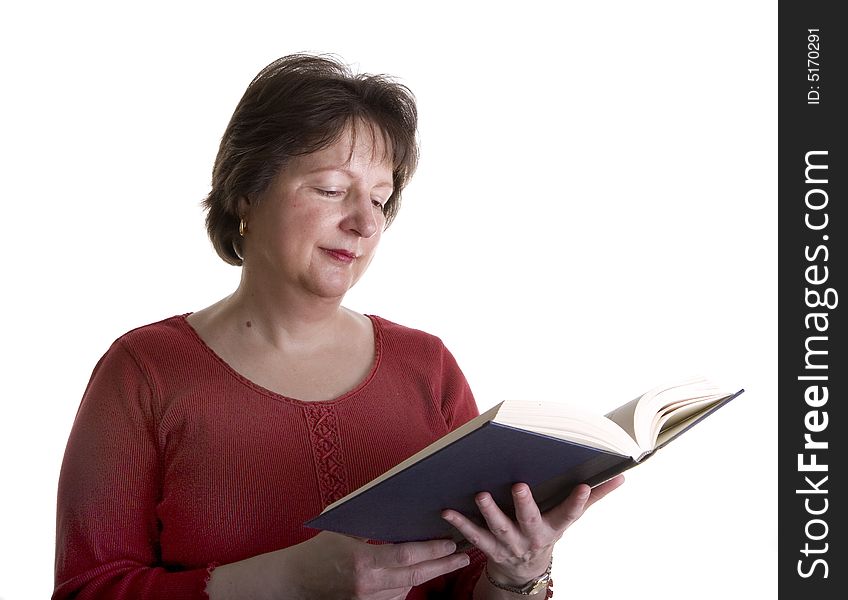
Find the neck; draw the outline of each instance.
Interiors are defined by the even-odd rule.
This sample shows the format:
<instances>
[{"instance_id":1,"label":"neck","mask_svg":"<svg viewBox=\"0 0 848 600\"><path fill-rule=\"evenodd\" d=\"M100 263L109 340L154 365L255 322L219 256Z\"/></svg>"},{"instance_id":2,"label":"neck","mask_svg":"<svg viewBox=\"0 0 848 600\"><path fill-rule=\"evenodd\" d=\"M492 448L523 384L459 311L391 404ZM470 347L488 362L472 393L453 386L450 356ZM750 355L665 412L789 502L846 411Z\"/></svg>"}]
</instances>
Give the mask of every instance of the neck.
<instances>
[{"instance_id":1,"label":"neck","mask_svg":"<svg viewBox=\"0 0 848 600\"><path fill-rule=\"evenodd\" d=\"M340 305L343 297L331 298L320 297L302 290L294 291L266 285L257 285L252 279L249 270L243 270L239 286L233 294L219 303L219 315L245 333L261 337L264 342L278 349L295 346L313 346L321 343L333 336L342 322L354 314Z\"/></svg>"}]
</instances>

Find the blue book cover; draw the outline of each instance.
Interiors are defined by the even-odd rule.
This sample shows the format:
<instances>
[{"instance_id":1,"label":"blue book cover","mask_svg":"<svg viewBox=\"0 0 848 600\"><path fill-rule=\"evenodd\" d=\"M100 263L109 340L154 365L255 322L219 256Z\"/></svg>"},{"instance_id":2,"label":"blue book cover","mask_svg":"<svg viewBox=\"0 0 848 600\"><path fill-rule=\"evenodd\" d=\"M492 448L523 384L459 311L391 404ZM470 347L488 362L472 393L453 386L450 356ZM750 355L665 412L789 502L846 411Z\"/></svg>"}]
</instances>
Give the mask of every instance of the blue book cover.
<instances>
[{"instance_id":1,"label":"blue book cover","mask_svg":"<svg viewBox=\"0 0 848 600\"><path fill-rule=\"evenodd\" d=\"M632 456L532 431L498 421L499 405L452 432L385 474L326 508L321 514L305 523L308 527L380 541L397 542L450 538L460 541L459 533L440 516L443 509L450 508L459 511L478 523L483 523L474 501L475 493L487 490L508 515L512 507L511 486L517 482L523 482L529 485L543 513L565 499L573 487L580 483L598 484L642 462L667 441L641 456ZM673 439L740 394L741 391L720 397L706 408L678 424Z\"/></svg>"}]
</instances>

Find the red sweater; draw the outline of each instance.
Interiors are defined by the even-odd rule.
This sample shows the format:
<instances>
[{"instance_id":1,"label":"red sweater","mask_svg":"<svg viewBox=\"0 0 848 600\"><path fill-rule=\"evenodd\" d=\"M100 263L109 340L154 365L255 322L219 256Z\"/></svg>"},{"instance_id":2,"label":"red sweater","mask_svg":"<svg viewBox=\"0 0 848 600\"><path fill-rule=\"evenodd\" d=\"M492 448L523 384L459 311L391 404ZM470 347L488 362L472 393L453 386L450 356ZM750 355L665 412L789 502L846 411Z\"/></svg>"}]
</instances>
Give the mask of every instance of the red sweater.
<instances>
[{"instance_id":1,"label":"red sweater","mask_svg":"<svg viewBox=\"0 0 848 600\"><path fill-rule=\"evenodd\" d=\"M322 509L479 413L467 383L449 350L436 337L372 316L377 357L371 373L356 389L333 401L305 402L287 398L256 385L235 372L202 341L182 315L133 330L118 339L95 366L69 437L59 481L54 599L204 599L208 571L214 563L225 564L299 543L318 533L301 525ZM468 598L483 566L479 553L469 567L414 589L407 598Z\"/></svg>"}]
</instances>

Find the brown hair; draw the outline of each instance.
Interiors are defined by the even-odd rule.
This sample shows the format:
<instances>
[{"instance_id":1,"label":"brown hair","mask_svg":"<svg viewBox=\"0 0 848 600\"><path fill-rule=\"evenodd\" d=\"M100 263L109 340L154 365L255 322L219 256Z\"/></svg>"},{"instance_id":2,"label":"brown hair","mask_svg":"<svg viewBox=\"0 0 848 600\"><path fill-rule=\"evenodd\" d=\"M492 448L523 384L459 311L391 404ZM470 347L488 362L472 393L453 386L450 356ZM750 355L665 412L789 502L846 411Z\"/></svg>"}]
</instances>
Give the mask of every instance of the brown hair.
<instances>
[{"instance_id":1,"label":"brown hair","mask_svg":"<svg viewBox=\"0 0 848 600\"><path fill-rule=\"evenodd\" d=\"M206 228L215 250L222 259L233 265L242 265L238 207L240 198L254 198L263 193L291 157L318 151L334 143L355 119L360 119L382 134L391 153L394 191L384 206L387 227L398 212L402 191L414 172L418 161L417 130L417 112L414 96L408 88L385 75L353 74L347 65L330 55L295 54L280 58L267 66L252 80L238 104L224 133L214 165L211 191L202 203L206 211Z\"/></svg>"}]
</instances>

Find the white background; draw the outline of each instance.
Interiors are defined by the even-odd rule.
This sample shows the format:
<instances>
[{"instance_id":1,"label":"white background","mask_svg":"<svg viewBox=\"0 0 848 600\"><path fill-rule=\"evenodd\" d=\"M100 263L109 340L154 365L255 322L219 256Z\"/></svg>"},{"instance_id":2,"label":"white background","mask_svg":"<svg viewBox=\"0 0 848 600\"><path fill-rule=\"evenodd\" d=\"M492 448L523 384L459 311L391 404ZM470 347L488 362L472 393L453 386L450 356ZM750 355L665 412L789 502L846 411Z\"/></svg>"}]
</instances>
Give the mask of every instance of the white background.
<instances>
[{"instance_id":1,"label":"white background","mask_svg":"<svg viewBox=\"0 0 848 600\"><path fill-rule=\"evenodd\" d=\"M205 234L199 202L207 192L218 141L244 88L259 69L281 55L297 51L334 52L360 70L392 74L411 87L419 101L422 160L397 221L386 234L370 271L348 298L347 306L439 334L457 357L483 409L505 398L557 400L604 412L664 380L700 372L747 390L741 397L628 476L628 484L590 511L558 544L554 570L558 598L771 598L776 596L777 513L776 478L777 8L773 2L525 2L518 3L274 2L139 3L45 2L0 11L3 267L2 402L0 409L0 595L3 600L47 598L51 594L56 481L67 436L92 367L114 338L132 327L205 306L234 290L239 271L217 259Z\"/></svg>"}]
</instances>

